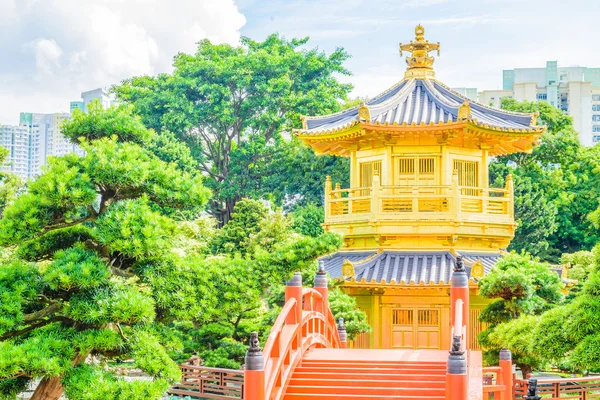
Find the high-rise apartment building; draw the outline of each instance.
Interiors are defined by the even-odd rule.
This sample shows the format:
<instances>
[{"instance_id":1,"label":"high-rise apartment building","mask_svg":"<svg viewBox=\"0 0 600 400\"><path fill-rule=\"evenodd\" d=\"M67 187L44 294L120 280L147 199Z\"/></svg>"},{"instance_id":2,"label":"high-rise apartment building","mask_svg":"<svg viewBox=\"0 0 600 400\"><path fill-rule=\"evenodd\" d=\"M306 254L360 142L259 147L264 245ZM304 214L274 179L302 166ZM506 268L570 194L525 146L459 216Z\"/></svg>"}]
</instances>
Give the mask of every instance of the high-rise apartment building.
<instances>
[{"instance_id":1,"label":"high-rise apartment building","mask_svg":"<svg viewBox=\"0 0 600 400\"><path fill-rule=\"evenodd\" d=\"M82 101L74 101L70 103L70 113L57 113L49 114L21 112L19 126L0 125L0 145L8 149L10 153L8 163L0 168L4 171L13 173L24 179L34 178L42 172L42 168L47 162L48 156L61 156L71 153L83 155L83 150L77 145L73 143L61 133L61 124L63 120L70 119L72 113L76 108L87 112L87 104L94 100L98 99L104 107L110 106L112 102L105 89L98 89L82 93Z\"/></svg>"},{"instance_id":2,"label":"high-rise apartment building","mask_svg":"<svg viewBox=\"0 0 600 400\"><path fill-rule=\"evenodd\" d=\"M27 126L14 126L4 125L0 127L0 145L8 150L9 153L6 165L2 166L2 171L12 173L24 179L30 179L38 173L40 166L39 150L40 146L39 134Z\"/></svg>"},{"instance_id":3,"label":"high-rise apartment building","mask_svg":"<svg viewBox=\"0 0 600 400\"><path fill-rule=\"evenodd\" d=\"M98 88L90 91L84 92L81 95L83 101L82 102L84 107L83 111L87 111L87 105L94 100L98 100L101 104L103 108L107 108L111 106L114 102L110 96L107 90L102 88Z\"/></svg>"},{"instance_id":4,"label":"high-rise apartment building","mask_svg":"<svg viewBox=\"0 0 600 400\"><path fill-rule=\"evenodd\" d=\"M519 68L503 71L503 90L485 90L479 93L479 102L499 108L502 98L509 97L521 101L525 100L530 101L543 100L560 109L572 116L574 127L579 133L581 143L588 146L600 142L600 68L574 67L559 67L557 61L548 61L545 68Z\"/></svg>"}]
</instances>

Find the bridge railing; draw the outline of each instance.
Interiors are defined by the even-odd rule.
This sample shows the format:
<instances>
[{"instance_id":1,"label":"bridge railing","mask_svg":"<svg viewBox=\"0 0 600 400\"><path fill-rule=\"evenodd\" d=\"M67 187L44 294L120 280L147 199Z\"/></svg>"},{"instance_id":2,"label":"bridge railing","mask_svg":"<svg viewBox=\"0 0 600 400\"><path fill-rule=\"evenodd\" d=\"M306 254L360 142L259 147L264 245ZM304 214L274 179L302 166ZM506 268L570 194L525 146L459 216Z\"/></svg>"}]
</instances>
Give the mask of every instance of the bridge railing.
<instances>
[{"instance_id":1,"label":"bridge railing","mask_svg":"<svg viewBox=\"0 0 600 400\"><path fill-rule=\"evenodd\" d=\"M483 368L483 375L491 377L492 381L484 382L483 387L483 400L488 400L493 393L494 400L499 398L507 400L513 399L513 385L512 356L509 350L500 350L500 357L499 366L495 367L487 367Z\"/></svg>"},{"instance_id":2,"label":"bridge railing","mask_svg":"<svg viewBox=\"0 0 600 400\"><path fill-rule=\"evenodd\" d=\"M167 393L181 397L186 397L223 400L226 399L244 399L243 394L244 374L244 370L238 370L206 367L201 365L201 360L197 357L192 357L191 359L180 365L182 376L181 382L176 384L169 389Z\"/></svg>"},{"instance_id":3,"label":"bridge railing","mask_svg":"<svg viewBox=\"0 0 600 400\"><path fill-rule=\"evenodd\" d=\"M530 393L535 391L537 395L543 396L544 400L565 399L576 399L583 400L600 398L600 376L589 376L580 378L538 379L532 378L536 387L532 391L530 387L532 379L516 379L514 387L514 399L522 398L526 399Z\"/></svg>"},{"instance_id":4,"label":"bridge railing","mask_svg":"<svg viewBox=\"0 0 600 400\"><path fill-rule=\"evenodd\" d=\"M294 370L308 350L315 347L326 348L336 348L345 347L346 336L342 320L336 328L334 317L329 307L328 298L327 279L322 266L315 278L315 288L302 288L302 278L299 272L286 284L286 302L270 332L266 343L262 352L259 346L257 333L252 333L250 346L246 359L246 369L244 373L244 400L260 400L281 399Z\"/></svg>"}]
</instances>

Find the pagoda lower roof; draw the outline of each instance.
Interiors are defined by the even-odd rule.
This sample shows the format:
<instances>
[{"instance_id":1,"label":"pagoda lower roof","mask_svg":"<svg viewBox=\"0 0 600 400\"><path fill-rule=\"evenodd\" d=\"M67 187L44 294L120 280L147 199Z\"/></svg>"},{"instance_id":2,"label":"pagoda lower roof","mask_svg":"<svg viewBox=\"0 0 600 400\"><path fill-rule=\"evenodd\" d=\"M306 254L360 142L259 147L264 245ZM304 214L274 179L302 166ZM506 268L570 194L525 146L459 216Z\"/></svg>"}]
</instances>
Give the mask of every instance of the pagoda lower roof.
<instances>
[{"instance_id":1,"label":"pagoda lower roof","mask_svg":"<svg viewBox=\"0 0 600 400\"><path fill-rule=\"evenodd\" d=\"M402 251L385 251L380 252L375 251L359 252L340 252L322 257L318 259L324 264L325 270L331 278L340 281L392 285L396 284L401 285L445 285L449 284L452 272L456 264L456 256L449 251L412 252ZM501 253L478 253L460 252L464 262L467 274L470 278L473 263L482 263L484 271L484 275L488 274L501 257ZM342 270L343 264L348 261L353 264L354 276L344 276Z\"/></svg>"},{"instance_id":2,"label":"pagoda lower roof","mask_svg":"<svg viewBox=\"0 0 600 400\"><path fill-rule=\"evenodd\" d=\"M533 114L511 112L490 107L472 100L452 90L437 80L430 78L417 79L407 78L364 104L368 110L367 118L359 113L361 106L357 106L334 114L314 117L304 117L303 129L295 131L297 135L304 137L316 136L329 134L347 129L361 122L372 125L435 125L450 124L467 120L473 124L488 129L504 132L541 133L544 128L539 126L534 126L537 116ZM471 110L468 116L460 115L459 109L466 101Z\"/></svg>"}]
</instances>

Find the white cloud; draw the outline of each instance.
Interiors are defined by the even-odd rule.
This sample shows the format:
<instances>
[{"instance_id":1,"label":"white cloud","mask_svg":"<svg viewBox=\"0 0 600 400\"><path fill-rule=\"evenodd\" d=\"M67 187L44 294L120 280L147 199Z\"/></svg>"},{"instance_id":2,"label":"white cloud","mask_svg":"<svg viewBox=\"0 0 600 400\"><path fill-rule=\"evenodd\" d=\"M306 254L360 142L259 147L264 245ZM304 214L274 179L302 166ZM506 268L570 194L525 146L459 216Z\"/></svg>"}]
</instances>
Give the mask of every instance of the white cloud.
<instances>
[{"instance_id":1,"label":"white cloud","mask_svg":"<svg viewBox=\"0 0 600 400\"><path fill-rule=\"evenodd\" d=\"M38 39L27 44L27 47L32 49L35 55L35 61L38 72L42 74L52 74L54 70L60 68L60 59L63 51L54 40L48 39Z\"/></svg>"},{"instance_id":2,"label":"white cloud","mask_svg":"<svg viewBox=\"0 0 600 400\"><path fill-rule=\"evenodd\" d=\"M2 24L6 24L15 22L17 18L16 4L16 0L0 0L0 27Z\"/></svg>"},{"instance_id":3,"label":"white cloud","mask_svg":"<svg viewBox=\"0 0 600 400\"><path fill-rule=\"evenodd\" d=\"M448 2L450 0L412 0L404 4L405 7L412 8L427 7L429 6L443 4Z\"/></svg>"},{"instance_id":4,"label":"white cloud","mask_svg":"<svg viewBox=\"0 0 600 400\"><path fill-rule=\"evenodd\" d=\"M171 69L173 56L179 52L193 52L198 41L207 38L216 43L239 44L240 30L247 20L232 0L0 0L0 52L3 62L0 68L0 123L16 123L20 111L55 112L68 110L69 101L77 100L82 91L113 85L131 76L164 72Z\"/></svg>"}]
</instances>

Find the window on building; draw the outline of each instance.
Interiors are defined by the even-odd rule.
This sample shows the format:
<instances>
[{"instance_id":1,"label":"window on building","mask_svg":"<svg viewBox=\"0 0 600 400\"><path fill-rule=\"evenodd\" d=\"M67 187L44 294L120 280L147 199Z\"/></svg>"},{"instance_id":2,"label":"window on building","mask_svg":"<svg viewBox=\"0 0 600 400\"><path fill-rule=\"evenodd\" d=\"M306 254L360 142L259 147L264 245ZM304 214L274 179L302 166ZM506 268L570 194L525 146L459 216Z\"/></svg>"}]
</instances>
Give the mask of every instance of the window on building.
<instances>
[{"instance_id":1,"label":"window on building","mask_svg":"<svg viewBox=\"0 0 600 400\"><path fill-rule=\"evenodd\" d=\"M598 143L600 140L600 135L594 135L593 138L593 143Z\"/></svg>"},{"instance_id":2,"label":"window on building","mask_svg":"<svg viewBox=\"0 0 600 400\"><path fill-rule=\"evenodd\" d=\"M594 101L600 101L600 95L594 95L592 96L593 100Z\"/></svg>"},{"instance_id":3,"label":"window on building","mask_svg":"<svg viewBox=\"0 0 600 400\"><path fill-rule=\"evenodd\" d=\"M404 186L405 185L434 185L436 181L436 162L434 157L395 157L394 161L395 169L394 180L396 185Z\"/></svg>"},{"instance_id":4,"label":"window on building","mask_svg":"<svg viewBox=\"0 0 600 400\"><path fill-rule=\"evenodd\" d=\"M600 122L600 115L592 115L592 121Z\"/></svg>"},{"instance_id":5,"label":"window on building","mask_svg":"<svg viewBox=\"0 0 600 400\"><path fill-rule=\"evenodd\" d=\"M537 100L545 100L543 101L547 100L547 94L543 93L539 93L538 95L537 93Z\"/></svg>"},{"instance_id":6,"label":"window on building","mask_svg":"<svg viewBox=\"0 0 600 400\"><path fill-rule=\"evenodd\" d=\"M373 176L376 175L380 176L381 172L381 161L374 161L370 162L364 162L360 164L360 187L371 187L373 184Z\"/></svg>"},{"instance_id":7,"label":"window on building","mask_svg":"<svg viewBox=\"0 0 600 400\"><path fill-rule=\"evenodd\" d=\"M593 125L592 127L592 131L595 132L600 132L600 125Z\"/></svg>"},{"instance_id":8,"label":"window on building","mask_svg":"<svg viewBox=\"0 0 600 400\"><path fill-rule=\"evenodd\" d=\"M459 186L476 187L478 186L478 162L473 161L459 160L453 160L453 169L458 172L458 180Z\"/></svg>"}]
</instances>

